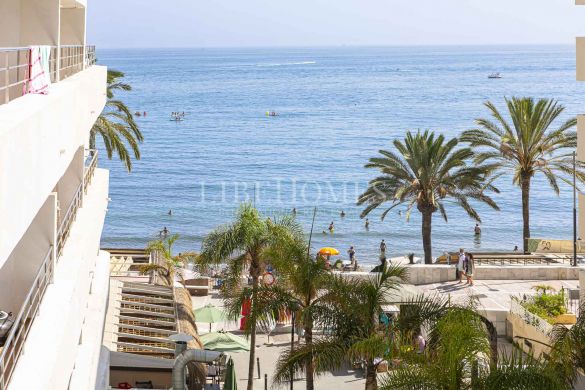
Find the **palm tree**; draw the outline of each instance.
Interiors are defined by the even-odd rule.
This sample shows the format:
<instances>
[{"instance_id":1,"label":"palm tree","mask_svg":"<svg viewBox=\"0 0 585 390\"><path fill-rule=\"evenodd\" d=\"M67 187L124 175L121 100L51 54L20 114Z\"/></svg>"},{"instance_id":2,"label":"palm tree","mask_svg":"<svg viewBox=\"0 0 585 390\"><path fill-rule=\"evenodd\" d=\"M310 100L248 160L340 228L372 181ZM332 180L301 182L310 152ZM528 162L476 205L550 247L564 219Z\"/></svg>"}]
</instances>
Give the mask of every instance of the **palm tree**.
<instances>
[{"instance_id":1,"label":"palm tree","mask_svg":"<svg viewBox=\"0 0 585 390\"><path fill-rule=\"evenodd\" d=\"M381 157L372 157L366 167L378 169L382 174L369 182L368 188L358 199L358 205L367 205L361 214L362 218L386 202L390 202L391 206L382 213L382 220L390 210L401 204L407 204L407 220L414 205L422 215L422 233L425 263L429 265L432 261L431 230L433 212L438 210L447 222L445 203L450 201L462 207L472 219L480 221L479 215L469 202L470 198L485 203L494 209L499 209L495 202L485 193L489 191L498 192L489 179L493 166L486 164L470 164L474 154L470 148L456 148L458 141L456 137L446 142L443 135L435 137L434 133L427 131L418 133L407 132L404 142L399 140L393 142L396 152L380 150Z\"/></svg>"},{"instance_id":2,"label":"palm tree","mask_svg":"<svg viewBox=\"0 0 585 390\"><path fill-rule=\"evenodd\" d=\"M572 186L570 178L573 172L572 154L577 144L577 133L572 129L576 124L576 118L570 118L553 129L553 124L563 113L564 107L552 99L533 100L533 98L519 98L505 99L510 122L498 110L492 102L485 102L492 119L476 119L478 127L464 132L461 139L472 147L481 147L481 152L476 155L475 162L481 164L485 162L494 162L501 173L513 173L513 184L520 186L522 201L523 231L523 252L528 253L528 240L530 236L529 209L531 180L538 173L542 173L554 191L559 194L559 180ZM585 179L585 163L577 161L576 176L582 183Z\"/></svg>"},{"instance_id":3,"label":"palm tree","mask_svg":"<svg viewBox=\"0 0 585 390\"><path fill-rule=\"evenodd\" d=\"M406 269L398 266L392 266L365 280L350 281L340 276L331 276L326 290L319 298L319 305L314 306L325 310L312 310L313 320L329 331L327 335L281 355L274 376L277 383L290 379L290 372L301 372L310 367L307 363L312 362L315 373L336 370L348 361L364 360L366 370L366 390L377 389L377 363L375 359L386 354L388 343L379 323L380 316L383 312L382 307L389 303L393 295L406 278Z\"/></svg>"},{"instance_id":4,"label":"palm tree","mask_svg":"<svg viewBox=\"0 0 585 390\"><path fill-rule=\"evenodd\" d=\"M198 256L192 252L184 252L174 256L172 249L173 245L178 239L180 235L176 234L162 240L156 240L149 243L146 249L147 253L160 259L160 262L145 264L140 266L140 273L144 275L149 274L155 274L161 277L165 285L172 286L177 277L183 282L183 269L189 262L193 262Z\"/></svg>"},{"instance_id":5,"label":"palm tree","mask_svg":"<svg viewBox=\"0 0 585 390\"><path fill-rule=\"evenodd\" d=\"M424 354L416 356L406 353L401 356L401 365L387 374L381 381L383 390L409 390L413 389L446 390L476 389L481 390L537 390L545 388L555 390L568 390L569 388L555 370L545 362L538 361L530 356L525 357L514 349L510 355L505 355L499 360L499 364L494 363L493 351L490 347L488 331L482 318L472 306L448 306L436 320L426 323L430 328L430 337Z\"/></svg>"},{"instance_id":6,"label":"palm tree","mask_svg":"<svg viewBox=\"0 0 585 390\"><path fill-rule=\"evenodd\" d=\"M251 316L261 321L268 321L279 316L284 311L294 312L295 325L303 329L305 345L310 349L313 343L313 330L321 318L321 325L325 325L322 320L327 313L327 317L331 319L332 313L329 298L334 292L334 285L332 275L323 257L311 258L308 252L308 244L303 240L291 240L288 245L280 246L271 256L278 265L278 283L270 286L261 286L258 290L255 309ZM314 390L314 357L310 354L304 363L304 369L306 376L306 390ZM275 375L274 382L281 384L290 380L290 370L285 372L281 370ZM241 297L231 302L229 306L241 307L242 301L248 298L249 293L244 293Z\"/></svg>"},{"instance_id":7,"label":"palm tree","mask_svg":"<svg viewBox=\"0 0 585 390\"><path fill-rule=\"evenodd\" d=\"M302 231L290 216L277 220L264 219L257 210L249 204L245 204L240 207L234 222L228 225L218 227L206 236L202 245L202 252L198 259L199 265L206 266L212 264L227 263L227 275L222 290L228 311L236 319L240 313L241 306L237 307L233 302L237 297L242 295L241 278L246 266L252 279L252 288L248 289L251 306L251 311L254 312L259 286L259 278L273 258L272 254L278 247L302 236ZM252 390L254 373L256 333L256 318L252 316L247 320L251 321L246 331L250 334L250 345L248 383L248 390Z\"/></svg>"},{"instance_id":8,"label":"palm tree","mask_svg":"<svg viewBox=\"0 0 585 390\"><path fill-rule=\"evenodd\" d=\"M582 302L579 311L581 314L578 318L576 323L570 328L562 325L556 325L553 329L551 336L552 347L549 356L550 363L556 372L561 374L567 384L572 387L580 374L585 375L585 302Z\"/></svg>"},{"instance_id":9,"label":"palm tree","mask_svg":"<svg viewBox=\"0 0 585 390\"><path fill-rule=\"evenodd\" d=\"M136 123L132 114L123 101L114 98L115 91L131 91L132 87L128 84L120 81L125 73L114 70L108 70L107 75L107 101L104 109L92 127L90 134L89 145L90 149L96 149L96 137L99 133L103 141L108 158L111 159L115 151L130 173L132 166L131 156L127 148L126 143L129 145L136 159L140 159L140 152L138 144L143 141L143 136Z\"/></svg>"}]
</instances>

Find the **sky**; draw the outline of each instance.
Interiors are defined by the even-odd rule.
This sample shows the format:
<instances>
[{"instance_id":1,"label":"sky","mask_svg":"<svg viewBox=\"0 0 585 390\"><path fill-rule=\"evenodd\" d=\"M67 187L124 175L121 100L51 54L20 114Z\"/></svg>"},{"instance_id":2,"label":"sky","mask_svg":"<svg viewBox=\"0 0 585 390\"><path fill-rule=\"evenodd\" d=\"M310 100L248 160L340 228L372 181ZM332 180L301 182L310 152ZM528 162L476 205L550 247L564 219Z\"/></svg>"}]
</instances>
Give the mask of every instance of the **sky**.
<instances>
[{"instance_id":1,"label":"sky","mask_svg":"<svg viewBox=\"0 0 585 390\"><path fill-rule=\"evenodd\" d=\"M102 48L159 47L255 47L369 45L450 45L505 44L573 44L576 36L585 36L585 6L574 6L574 0L155 0L88 0L88 42Z\"/></svg>"}]
</instances>

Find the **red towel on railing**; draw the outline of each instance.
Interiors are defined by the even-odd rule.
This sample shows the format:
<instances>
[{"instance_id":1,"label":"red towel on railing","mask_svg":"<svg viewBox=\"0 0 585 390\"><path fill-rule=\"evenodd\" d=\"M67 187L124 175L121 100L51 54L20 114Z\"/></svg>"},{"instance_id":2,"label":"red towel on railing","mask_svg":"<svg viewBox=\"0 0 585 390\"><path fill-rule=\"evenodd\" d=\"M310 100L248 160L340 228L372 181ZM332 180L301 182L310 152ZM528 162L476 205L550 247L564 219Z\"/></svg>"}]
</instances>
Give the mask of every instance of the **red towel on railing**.
<instances>
[{"instance_id":1,"label":"red towel on railing","mask_svg":"<svg viewBox=\"0 0 585 390\"><path fill-rule=\"evenodd\" d=\"M28 87L26 93L47 94L50 83L50 79L49 60L51 51L50 46L31 46L29 54L29 78Z\"/></svg>"}]
</instances>

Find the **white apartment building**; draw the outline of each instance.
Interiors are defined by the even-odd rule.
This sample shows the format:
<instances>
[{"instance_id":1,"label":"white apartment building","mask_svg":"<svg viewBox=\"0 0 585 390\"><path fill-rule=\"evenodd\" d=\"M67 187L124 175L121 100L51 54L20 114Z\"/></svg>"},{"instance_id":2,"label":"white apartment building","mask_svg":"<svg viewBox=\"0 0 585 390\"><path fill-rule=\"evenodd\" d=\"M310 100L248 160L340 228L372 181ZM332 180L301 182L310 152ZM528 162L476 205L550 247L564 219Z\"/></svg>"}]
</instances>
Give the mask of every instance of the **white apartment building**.
<instances>
[{"instance_id":1,"label":"white apartment building","mask_svg":"<svg viewBox=\"0 0 585 390\"><path fill-rule=\"evenodd\" d=\"M585 81L585 37L576 37L576 77L578 81ZM577 158L581 161L585 161L585 115L577 115L578 124L577 126L578 136ZM583 235L585 231L585 194L579 194L579 205L584 207L578 207L578 232ZM585 5L585 0L575 0L576 5Z\"/></svg>"},{"instance_id":2,"label":"white apartment building","mask_svg":"<svg viewBox=\"0 0 585 390\"><path fill-rule=\"evenodd\" d=\"M100 250L99 243L108 204L108 171L97 167L97 152L88 150L88 139L91 127L106 103L106 67L95 65L95 49L86 45L86 0L0 0L0 390L87 389L106 388L108 371L107 355L99 362L108 293L109 254ZM44 93L31 93L38 70L34 63L37 53L43 52L45 78L52 81ZM13 313L8 319L2 319L2 312Z\"/></svg>"}]
</instances>

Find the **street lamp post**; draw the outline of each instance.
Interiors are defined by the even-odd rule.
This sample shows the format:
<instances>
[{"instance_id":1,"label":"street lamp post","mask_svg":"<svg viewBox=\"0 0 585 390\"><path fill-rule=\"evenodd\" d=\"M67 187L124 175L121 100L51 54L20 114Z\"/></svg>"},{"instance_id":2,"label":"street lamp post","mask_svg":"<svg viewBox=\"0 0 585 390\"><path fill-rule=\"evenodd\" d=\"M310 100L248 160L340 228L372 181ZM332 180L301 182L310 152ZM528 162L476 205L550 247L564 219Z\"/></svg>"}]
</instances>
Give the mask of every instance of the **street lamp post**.
<instances>
[{"instance_id":1,"label":"street lamp post","mask_svg":"<svg viewBox=\"0 0 585 390\"><path fill-rule=\"evenodd\" d=\"M577 267L577 219L576 196L576 154L577 153L573 152L573 258L572 265Z\"/></svg>"}]
</instances>

